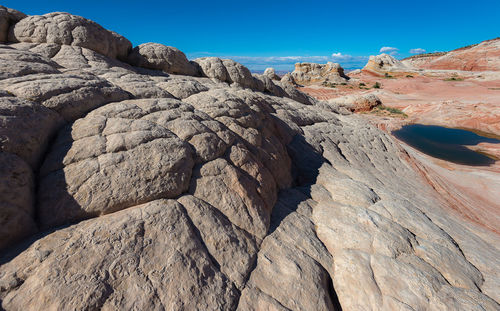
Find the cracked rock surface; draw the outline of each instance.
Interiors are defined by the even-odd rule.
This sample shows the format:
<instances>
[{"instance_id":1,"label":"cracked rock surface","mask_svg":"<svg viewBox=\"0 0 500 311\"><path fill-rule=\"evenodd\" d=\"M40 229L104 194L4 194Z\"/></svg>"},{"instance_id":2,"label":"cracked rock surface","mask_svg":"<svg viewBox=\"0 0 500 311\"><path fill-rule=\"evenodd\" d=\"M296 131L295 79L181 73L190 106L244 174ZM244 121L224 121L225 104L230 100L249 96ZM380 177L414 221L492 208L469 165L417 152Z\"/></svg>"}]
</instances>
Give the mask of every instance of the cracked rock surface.
<instances>
[{"instance_id":1,"label":"cracked rock surface","mask_svg":"<svg viewBox=\"0 0 500 311\"><path fill-rule=\"evenodd\" d=\"M131 43L124 37L106 29L94 22L79 16L72 15L68 13L55 12L42 15L29 16L24 18L10 28L8 38L10 42L51 43L62 45L71 45L85 47L107 56L114 58L124 59L131 48Z\"/></svg>"},{"instance_id":2,"label":"cracked rock surface","mask_svg":"<svg viewBox=\"0 0 500 311\"><path fill-rule=\"evenodd\" d=\"M407 153L391 138L356 115L338 113L336 106L310 99L285 79L276 82L267 75L252 75L247 68L231 60L204 58L189 62L179 50L153 43L131 50L128 40L86 19L64 13L7 19L12 41L0 46L0 309L121 310L500 310L500 237L450 213L442 199L415 171ZM0 18L8 11L0 6Z\"/></svg>"}]
</instances>

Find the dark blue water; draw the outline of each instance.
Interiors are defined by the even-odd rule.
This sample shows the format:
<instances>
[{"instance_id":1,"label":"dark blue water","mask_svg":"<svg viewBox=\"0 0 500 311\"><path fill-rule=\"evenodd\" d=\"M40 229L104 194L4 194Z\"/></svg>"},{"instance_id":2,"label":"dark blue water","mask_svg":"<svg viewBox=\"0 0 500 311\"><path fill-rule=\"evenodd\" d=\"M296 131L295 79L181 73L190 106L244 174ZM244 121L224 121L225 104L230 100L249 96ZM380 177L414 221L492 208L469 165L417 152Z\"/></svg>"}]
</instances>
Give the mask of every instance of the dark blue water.
<instances>
[{"instance_id":1,"label":"dark blue water","mask_svg":"<svg viewBox=\"0 0 500 311\"><path fill-rule=\"evenodd\" d=\"M496 143L500 143L499 139L485 137L466 130L416 124L405 126L398 130L392 132L395 137L403 141L418 150L433 157L460 164L475 166L487 166L493 164L495 160L483 154L475 152L465 147L465 145L476 145L481 142Z\"/></svg>"}]
</instances>

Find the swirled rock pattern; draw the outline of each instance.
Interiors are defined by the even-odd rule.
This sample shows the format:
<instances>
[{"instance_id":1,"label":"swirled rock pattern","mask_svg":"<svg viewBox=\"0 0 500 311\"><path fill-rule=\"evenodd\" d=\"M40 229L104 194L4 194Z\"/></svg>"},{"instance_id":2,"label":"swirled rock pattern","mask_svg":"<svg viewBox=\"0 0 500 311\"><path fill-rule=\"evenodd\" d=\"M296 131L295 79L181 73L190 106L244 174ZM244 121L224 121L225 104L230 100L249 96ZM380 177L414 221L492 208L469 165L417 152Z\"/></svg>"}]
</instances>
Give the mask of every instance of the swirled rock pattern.
<instances>
[{"instance_id":1,"label":"swirled rock pattern","mask_svg":"<svg viewBox=\"0 0 500 311\"><path fill-rule=\"evenodd\" d=\"M9 28L16 41L0 47L0 57L11 62L12 66L0 66L0 306L0 310L83 309L198 310L499 310L500 264L499 237L451 213L435 191L427 185L407 161L409 155L387 135L349 112L340 115L334 105L314 100L296 89L290 76L276 82L270 75L252 75L247 68L233 61L209 58L195 60L200 76L173 68L179 64L164 46L153 46L153 52L138 48L130 54L120 45L125 41L92 22L63 13L27 17ZM94 40L108 38L107 47L95 45ZM67 29L76 30L74 40L66 40ZM139 63L127 64L116 59L140 59Z\"/></svg>"}]
</instances>

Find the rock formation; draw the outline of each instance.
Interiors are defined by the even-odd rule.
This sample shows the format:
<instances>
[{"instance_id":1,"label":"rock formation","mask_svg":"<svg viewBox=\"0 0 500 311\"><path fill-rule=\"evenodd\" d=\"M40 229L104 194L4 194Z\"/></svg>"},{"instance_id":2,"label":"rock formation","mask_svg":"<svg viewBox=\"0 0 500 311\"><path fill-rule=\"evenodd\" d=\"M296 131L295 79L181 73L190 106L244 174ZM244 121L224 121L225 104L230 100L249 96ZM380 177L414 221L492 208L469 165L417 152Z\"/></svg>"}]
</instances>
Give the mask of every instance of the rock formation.
<instances>
[{"instance_id":1,"label":"rock formation","mask_svg":"<svg viewBox=\"0 0 500 311\"><path fill-rule=\"evenodd\" d=\"M286 78L276 82L266 75L251 75L248 69L234 61L208 57L188 62L179 50L154 44L132 49L126 39L88 20L64 13L56 13L28 17L9 27L11 42L0 48L0 304L4 310L82 309L199 310L420 310L499 309L500 263L499 237L489 235L448 211L446 205L407 162L408 156L393 139L354 114L341 115L333 105L314 100L296 89Z\"/></svg>"},{"instance_id":2,"label":"rock formation","mask_svg":"<svg viewBox=\"0 0 500 311\"><path fill-rule=\"evenodd\" d=\"M374 56L374 55L370 56L369 60L365 66L362 70L376 74L383 74L392 72L396 71L400 71L409 70L407 66L392 56L384 53L379 55Z\"/></svg>"},{"instance_id":3,"label":"rock formation","mask_svg":"<svg viewBox=\"0 0 500 311\"><path fill-rule=\"evenodd\" d=\"M27 16L23 13L3 6L0 6L0 42L6 42L7 40L8 34L10 27L18 22Z\"/></svg>"},{"instance_id":4,"label":"rock formation","mask_svg":"<svg viewBox=\"0 0 500 311\"><path fill-rule=\"evenodd\" d=\"M500 71L500 38L484 41L478 44L473 45L447 52L418 55L407 58L402 61L404 64L418 68L427 69L453 70L476 71Z\"/></svg>"},{"instance_id":5,"label":"rock formation","mask_svg":"<svg viewBox=\"0 0 500 311\"><path fill-rule=\"evenodd\" d=\"M197 75L198 71L196 67L188 61L184 53L174 47L167 46L155 43L145 43L134 48L128 56L128 61L131 65L146 68L161 70L167 73L187 75L192 76Z\"/></svg>"},{"instance_id":6,"label":"rock formation","mask_svg":"<svg viewBox=\"0 0 500 311\"><path fill-rule=\"evenodd\" d=\"M29 16L23 19L10 28L8 37L10 42L50 43L61 45L69 45L83 47L93 50L103 55L113 58L125 59L131 47L131 43L126 38L111 31L105 29L96 23L79 16L75 16L67 13L50 13L39 16Z\"/></svg>"},{"instance_id":7,"label":"rock formation","mask_svg":"<svg viewBox=\"0 0 500 311\"><path fill-rule=\"evenodd\" d=\"M330 104L338 105L339 107L343 107L353 112L364 112L371 111L373 108L382 104L380 100L376 95L372 94L364 94L362 95L348 95L328 100Z\"/></svg>"},{"instance_id":8,"label":"rock formation","mask_svg":"<svg viewBox=\"0 0 500 311\"><path fill-rule=\"evenodd\" d=\"M264 75L268 77L273 80L281 80L281 79L276 73L274 68L266 68L263 74Z\"/></svg>"},{"instance_id":9,"label":"rock formation","mask_svg":"<svg viewBox=\"0 0 500 311\"><path fill-rule=\"evenodd\" d=\"M328 62L327 64L305 63L296 63L294 71L291 73L291 77L293 78L296 83L306 85L317 82L336 83L341 83L346 82L349 78L344 74L344 70L340 65L336 63Z\"/></svg>"}]
</instances>

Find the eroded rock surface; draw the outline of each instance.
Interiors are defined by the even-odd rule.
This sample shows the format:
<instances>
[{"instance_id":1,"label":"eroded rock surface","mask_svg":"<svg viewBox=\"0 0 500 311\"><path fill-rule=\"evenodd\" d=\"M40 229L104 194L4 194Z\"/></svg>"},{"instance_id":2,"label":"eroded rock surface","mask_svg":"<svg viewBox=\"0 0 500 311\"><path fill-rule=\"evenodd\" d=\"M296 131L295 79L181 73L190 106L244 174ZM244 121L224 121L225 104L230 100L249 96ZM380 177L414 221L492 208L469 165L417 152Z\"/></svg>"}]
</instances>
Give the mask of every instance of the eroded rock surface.
<instances>
[{"instance_id":1,"label":"eroded rock surface","mask_svg":"<svg viewBox=\"0 0 500 311\"><path fill-rule=\"evenodd\" d=\"M7 79L0 81L0 87L10 93L16 96L27 100L36 102L59 113L65 119L70 121L82 116L89 111L106 103L116 101L127 99L129 96L125 91L115 86L109 82L93 75L82 72L77 74L35 74Z\"/></svg>"},{"instance_id":2,"label":"eroded rock surface","mask_svg":"<svg viewBox=\"0 0 500 311\"><path fill-rule=\"evenodd\" d=\"M124 37L106 29L94 22L79 16L72 15L67 13L56 12L42 15L29 16L23 19L12 27L9 34L9 41L14 42L47 43L53 43L61 45L71 45L85 47L107 56L114 58L125 59L131 47L131 43Z\"/></svg>"},{"instance_id":3,"label":"eroded rock surface","mask_svg":"<svg viewBox=\"0 0 500 311\"><path fill-rule=\"evenodd\" d=\"M200 66L202 74L207 77L229 83L235 83L243 87L248 88L254 88L254 83L253 78L250 72L247 68L236 62L232 60L226 59L220 59L216 57L205 57L193 60Z\"/></svg>"},{"instance_id":4,"label":"eroded rock surface","mask_svg":"<svg viewBox=\"0 0 500 311\"><path fill-rule=\"evenodd\" d=\"M173 47L155 43L146 43L135 47L129 55L127 61L134 66L161 70L168 73L187 75L191 76L199 74L195 65L191 64L187 59L183 52Z\"/></svg>"},{"instance_id":5,"label":"eroded rock surface","mask_svg":"<svg viewBox=\"0 0 500 311\"><path fill-rule=\"evenodd\" d=\"M182 65L199 66L201 78L171 67L179 65L168 47L155 45L123 55L122 40L91 22L68 14L56 13L26 18L11 28L20 42L0 47L0 56L15 65L0 67L0 249L0 306L6 310L64 309L225 310L371 310L390 309L499 310L500 239L447 211L446 206L407 161L408 155L392 138L348 112L342 116L338 106L314 100L295 88L291 75L277 82L271 75L252 75L247 68L231 60L205 58L196 60L197 65L181 60ZM111 38L108 48L92 45L96 38ZM132 55L138 59L137 67L116 60ZM77 24L75 41L65 41L67 31Z\"/></svg>"},{"instance_id":6,"label":"eroded rock surface","mask_svg":"<svg viewBox=\"0 0 500 311\"><path fill-rule=\"evenodd\" d=\"M266 68L263 74L264 75L268 77L273 80L281 80L281 79L276 73L274 68Z\"/></svg>"},{"instance_id":7,"label":"eroded rock surface","mask_svg":"<svg viewBox=\"0 0 500 311\"><path fill-rule=\"evenodd\" d=\"M24 266L23 271L16 269L2 271L2 294L9 293L2 297L2 307L8 309L24 308L35 310L41 306L58 309L178 309L182 308L211 310L230 309L235 306L238 296L234 285L214 266L210 255L204 245L200 236L183 206L173 200L158 200L121 212L99 218L95 221L86 221L74 226L60 230L36 242L25 252L11 262ZM57 282L50 281L60 275L69 273L71 278ZM61 253L61 247L64 243L69 247Z\"/></svg>"},{"instance_id":8,"label":"eroded rock surface","mask_svg":"<svg viewBox=\"0 0 500 311\"><path fill-rule=\"evenodd\" d=\"M48 58L36 53L31 53L18 50L2 44L0 44L0 79L10 78L37 73L59 73L58 67L57 63L53 62Z\"/></svg>"},{"instance_id":9,"label":"eroded rock surface","mask_svg":"<svg viewBox=\"0 0 500 311\"><path fill-rule=\"evenodd\" d=\"M13 9L4 7L5 6L0 6L0 42L4 42L7 41L8 36L9 28L22 19L26 17L27 16L23 13Z\"/></svg>"},{"instance_id":10,"label":"eroded rock surface","mask_svg":"<svg viewBox=\"0 0 500 311\"><path fill-rule=\"evenodd\" d=\"M295 68L291 75L291 76L296 83L308 85L309 84L318 82L327 83L345 83L349 78L345 75L342 67L337 63L328 62L327 64L305 63L299 63L295 64Z\"/></svg>"},{"instance_id":11,"label":"eroded rock surface","mask_svg":"<svg viewBox=\"0 0 500 311\"><path fill-rule=\"evenodd\" d=\"M4 152L0 152L0 161L1 159L0 171L0 249L4 249L23 238L37 231L37 226L34 220L34 177L31 169L28 164L16 155Z\"/></svg>"},{"instance_id":12,"label":"eroded rock surface","mask_svg":"<svg viewBox=\"0 0 500 311\"><path fill-rule=\"evenodd\" d=\"M411 70L406 65L392 56L384 53L383 54L370 56L369 60L363 69L363 71L367 71L376 74L383 74L398 71Z\"/></svg>"}]
</instances>

